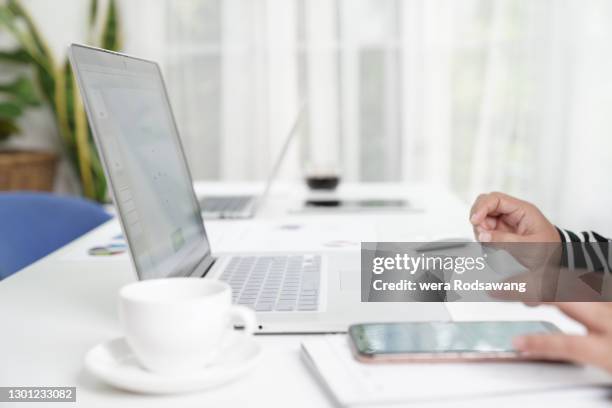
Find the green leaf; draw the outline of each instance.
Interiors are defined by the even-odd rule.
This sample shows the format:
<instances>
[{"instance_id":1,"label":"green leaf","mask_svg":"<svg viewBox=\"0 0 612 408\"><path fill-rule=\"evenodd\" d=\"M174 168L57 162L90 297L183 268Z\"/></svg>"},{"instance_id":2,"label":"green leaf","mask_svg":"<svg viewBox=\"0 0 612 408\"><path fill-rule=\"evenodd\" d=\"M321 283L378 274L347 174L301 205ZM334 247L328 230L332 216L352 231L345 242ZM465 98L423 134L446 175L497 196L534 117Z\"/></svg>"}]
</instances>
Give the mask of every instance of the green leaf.
<instances>
[{"instance_id":1,"label":"green leaf","mask_svg":"<svg viewBox=\"0 0 612 408\"><path fill-rule=\"evenodd\" d=\"M2 25L6 25L10 24L14 22L15 16L10 11L7 6L0 6L0 24Z\"/></svg>"},{"instance_id":2,"label":"green leaf","mask_svg":"<svg viewBox=\"0 0 612 408\"><path fill-rule=\"evenodd\" d=\"M54 63L53 58L46 43L40 35L36 26L30 16L22 6L19 0L5 0L8 6L0 8L0 24L4 24L30 58L39 71L46 71L46 75L52 77L54 73ZM42 87L45 92L45 97L49 95L44 86Z\"/></svg>"},{"instance_id":3,"label":"green leaf","mask_svg":"<svg viewBox=\"0 0 612 408\"><path fill-rule=\"evenodd\" d=\"M107 185L106 178L104 172L98 153L97 149L94 142L92 133L90 128L88 128L90 148L91 150L91 162L95 193L95 197L96 201L103 203L107 200Z\"/></svg>"},{"instance_id":4,"label":"green leaf","mask_svg":"<svg viewBox=\"0 0 612 408\"><path fill-rule=\"evenodd\" d=\"M16 24L16 20L23 17L18 17L12 10L5 6L0 8L0 27L3 25L10 32L20 45L18 50L0 54L0 61L27 61L33 65L41 90L47 101L53 109L55 89L55 84L52 59L46 50L42 53L38 50L45 45L36 43L37 32L30 19L30 24L26 25L26 29L21 28Z\"/></svg>"},{"instance_id":5,"label":"green leaf","mask_svg":"<svg viewBox=\"0 0 612 408\"><path fill-rule=\"evenodd\" d=\"M19 0L7 0L7 7L15 16L19 18L24 22L38 52L46 57L49 57L49 53L45 43L39 33L37 28L29 14L22 5Z\"/></svg>"},{"instance_id":6,"label":"green leaf","mask_svg":"<svg viewBox=\"0 0 612 408\"><path fill-rule=\"evenodd\" d=\"M96 0L92 0L90 4L89 17L89 23L90 27L94 27L97 19L98 5L98 1Z\"/></svg>"},{"instance_id":7,"label":"green leaf","mask_svg":"<svg viewBox=\"0 0 612 408\"><path fill-rule=\"evenodd\" d=\"M70 63L67 61L63 68L63 73L65 77L65 90L66 95L65 102L68 122L71 132L74 132L75 128L75 107L74 94L75 96L74 87L74 82L72 70Z\"/></svg>"},{"instance_id":8,"label":"green leaf","mask_svg":"<svg viewBox=\"0 0 612 408\"><path fill-rule=\"evenodd\" d=\"M36 64L35 67L36 74L38 81L39 86L43 94L45 99L54 111L55 109L55 79L52 73L51 73L43 66L39 64Z\"/></svg>"},{"instance_id":9,"label":"green leaf","mask_svg":"<svg viewBox=\"0 0 612 408\"><path fill-rule=\"evenodd\" d=\"M2 27L12 32L13 32L16 27L15 24L15 20L16 18L14 14L5 6L4 7L0 7L0 27Z\"/></svg>"},{"instance_id":10,"label":"green leaf","mask_svg":"<svg viewBox=\"0 0 612 408\"><path fill-rule=\"evenodd\" d=\"M11 83L4 85L0 85L0 92L11 95L17 103L18 103L22 106L35 106L39 105L41 101L35 86L31 80L25 76L21 76Z\"/></svg>"},{"instance_id":11,"label":"green leaf","mask_svg":"<svg viewBox=\"0 0 612 408\"><path fill-rule=\"evenodd\" d=\"M114 51L119 51L122 47L121 35L120 34L118 12L115 0L109 0L108 10L102 33L101 44L102 48Z\"/></svg>"},{"instance_id":12,"label":"green leaf","mask_svg":"<svg viewBox=\"0 0 612 408\"><path fill-rule=\"evenodd\" d=\"M19 117L23 112L22 108L18 104L13 102L9 102L5 101L6 102L0 102L0 118L5 119L15 119Z\"/></svg>"},{"instance_id":13,"label":"green leaf","mask_svg":"<svg viewBox=\"0 0 612 408\"><path fill-rule=\"evenodd\" d=\"M12 51L0 51L0 62L17 63L25 64L30 63L33 61L30 55L24 50L22 48Z\"/></svg>"},{"instance_id":14,"label":"green leaf","mask_svg":"<svg viewBox=\"0 0 612 408\"><path fill-rule=\"evenodd\" d=\"M0 141L6 140L11 136L21 133L21 129L18 126L13 120L5 119L0 118Z\"/></svg>"}]
</instances>

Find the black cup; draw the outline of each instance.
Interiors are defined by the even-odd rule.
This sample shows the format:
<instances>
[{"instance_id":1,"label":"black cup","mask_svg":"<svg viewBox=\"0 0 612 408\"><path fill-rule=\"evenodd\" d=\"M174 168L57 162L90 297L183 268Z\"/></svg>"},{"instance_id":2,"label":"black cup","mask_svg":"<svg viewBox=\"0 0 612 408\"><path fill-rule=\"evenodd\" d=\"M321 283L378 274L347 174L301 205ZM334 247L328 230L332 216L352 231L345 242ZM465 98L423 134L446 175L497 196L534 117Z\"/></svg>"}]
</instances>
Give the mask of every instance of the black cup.
<instances>
[{"instance_id":1,"label":"black cup","mask_svg":"<svg viewBox=\"0 0 612 408\"><path fill-rule=\"evenodd\" d=\"M310 189L315 190L335 190L340 182L340 175L311 175L306 177L306 182Z\"/></svg>"}]
</instances>

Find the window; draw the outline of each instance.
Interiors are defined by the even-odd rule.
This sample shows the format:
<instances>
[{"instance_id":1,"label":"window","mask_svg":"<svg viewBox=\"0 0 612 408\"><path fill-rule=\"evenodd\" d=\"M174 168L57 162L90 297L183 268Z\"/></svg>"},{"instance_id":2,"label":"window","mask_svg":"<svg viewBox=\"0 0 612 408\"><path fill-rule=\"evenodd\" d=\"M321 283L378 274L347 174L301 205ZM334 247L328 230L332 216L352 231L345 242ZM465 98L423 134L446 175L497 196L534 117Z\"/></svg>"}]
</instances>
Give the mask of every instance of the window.
<instances>
[{"instance_id":1,"label":"window","mask_svg":"<svg viewBox=\"0 0 612 408\"><path fill-rule=\"evenodd\" d=\"M612 57L608 50L612 33L612 4L604 0L582 1L459 0L164 0L158 23L150 32L164 35L149 39L151 54L162 59L175 111L195 179L264 179L302 99L309 101L304 135L286 160L283 177L297 180L308 163L340 165L345 180L426 182L442 184L470 201L476 193L496 188L534 201L567 225L584 218L575 211L576 197L587 194L577 173L585 159L598 164L604 175L612 160L610 105ZM603 200L612 206L612 192ZM596 185L605 186L603 175Z\"/></svg>"}]
</instances>

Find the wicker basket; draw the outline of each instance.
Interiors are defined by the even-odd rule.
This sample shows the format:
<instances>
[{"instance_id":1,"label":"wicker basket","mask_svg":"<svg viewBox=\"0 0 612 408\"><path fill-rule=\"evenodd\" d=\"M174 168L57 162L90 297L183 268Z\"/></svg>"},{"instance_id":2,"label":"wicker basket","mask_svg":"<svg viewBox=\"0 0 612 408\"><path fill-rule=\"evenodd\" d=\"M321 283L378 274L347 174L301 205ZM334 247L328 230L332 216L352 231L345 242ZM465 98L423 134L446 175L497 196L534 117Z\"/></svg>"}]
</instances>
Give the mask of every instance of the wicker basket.
<instances>
[{"instance_id":1,"label":"wicker basket","mask_svg":"<svg viewBox=\"0 0 612 408\"><path fill-rule=\"evenodd\" d=\"M50 152L26 151L0 151L0 190L23 190L52 191L54 186L54 181L57 164L57 155Z\"/></svg>"}]
</instances>

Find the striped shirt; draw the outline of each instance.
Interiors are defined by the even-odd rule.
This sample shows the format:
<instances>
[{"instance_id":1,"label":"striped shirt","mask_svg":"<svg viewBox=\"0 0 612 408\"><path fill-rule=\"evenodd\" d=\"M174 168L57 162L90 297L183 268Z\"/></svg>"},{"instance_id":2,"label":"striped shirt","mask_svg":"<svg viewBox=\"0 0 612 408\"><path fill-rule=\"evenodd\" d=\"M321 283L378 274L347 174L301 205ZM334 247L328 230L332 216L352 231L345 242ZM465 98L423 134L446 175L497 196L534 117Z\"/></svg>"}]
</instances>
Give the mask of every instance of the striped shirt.
<instances>
[{"instance_id":1,"label":"striped shirt","mask_svg":"<svg viewBox=\"0 0 612 408\"><path fill-rule=\"evenodd\" d=\"M593 231L585 231L578 234L568 230L557 228L563 245L562 265L571 269L586 269L590 271L610 272L612 269L612 240L608 239Z\"/></svg>"}]
</instances>

